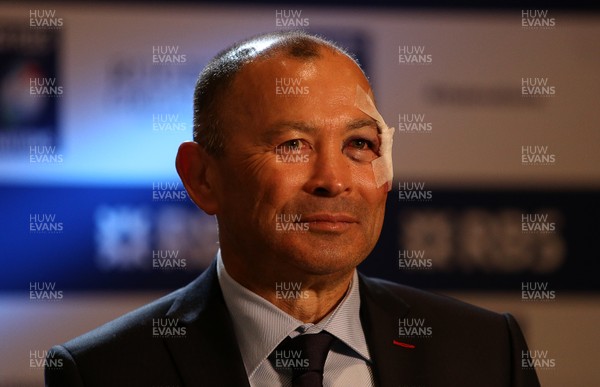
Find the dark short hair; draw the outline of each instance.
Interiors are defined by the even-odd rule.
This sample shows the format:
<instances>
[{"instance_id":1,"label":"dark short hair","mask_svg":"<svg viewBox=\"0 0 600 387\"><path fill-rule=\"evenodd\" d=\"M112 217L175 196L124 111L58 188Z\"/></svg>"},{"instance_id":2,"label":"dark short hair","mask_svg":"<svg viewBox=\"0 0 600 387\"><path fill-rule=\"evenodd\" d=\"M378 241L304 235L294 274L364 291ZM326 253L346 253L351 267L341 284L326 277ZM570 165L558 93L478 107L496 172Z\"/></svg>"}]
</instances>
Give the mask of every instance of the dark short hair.
<instances>
[{"instance_id":1,"label":"dark short hair","mask_svg":"<svg viewBox=\"0 0 600 387\"><path fill-rule=\"evenodd\" d=\"M223 131L221 127L221 108L236 74L247 64L257 59L267 58L282 53L287 56L304 60L316 59L322 57L321 48L327 48L331 51L347 56L360 68L359 64L355 58L344 49L336 44L321 37L301 31L282 31L255 36L237 43L230 47L218 53L206 66L200 74L195 86L193 114L193 140L198 143L210 154L214 156L219 156L223 154L225 141ZM260 50L262 45L268 45L265 49Z\"/></svg>"}]
</instances>

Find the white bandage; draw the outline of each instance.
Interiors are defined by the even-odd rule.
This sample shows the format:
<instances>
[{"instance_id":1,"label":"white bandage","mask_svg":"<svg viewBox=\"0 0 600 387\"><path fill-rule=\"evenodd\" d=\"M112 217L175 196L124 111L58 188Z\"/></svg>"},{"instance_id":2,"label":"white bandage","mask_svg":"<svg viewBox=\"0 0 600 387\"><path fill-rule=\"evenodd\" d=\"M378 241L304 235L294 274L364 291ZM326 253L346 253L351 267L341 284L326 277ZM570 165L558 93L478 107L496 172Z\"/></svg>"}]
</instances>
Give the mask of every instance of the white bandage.
<instances>
[{"instance_id":1,"label":"white bandage","mask_svg":"<svg viewBox=\"0 0 600 387\"><path fill-rule=\"evenodd\" d=\"M394 129L387 126L383 118L377 110L370 96L357 84L356 93L355 106L360 110L374 119L377 123L380 141L379 156L371 162L375 178L377 188L381 187L383 184L388 183L388 192L392 187L393 174L392 149Z\"/></svg>"}]
</instances>

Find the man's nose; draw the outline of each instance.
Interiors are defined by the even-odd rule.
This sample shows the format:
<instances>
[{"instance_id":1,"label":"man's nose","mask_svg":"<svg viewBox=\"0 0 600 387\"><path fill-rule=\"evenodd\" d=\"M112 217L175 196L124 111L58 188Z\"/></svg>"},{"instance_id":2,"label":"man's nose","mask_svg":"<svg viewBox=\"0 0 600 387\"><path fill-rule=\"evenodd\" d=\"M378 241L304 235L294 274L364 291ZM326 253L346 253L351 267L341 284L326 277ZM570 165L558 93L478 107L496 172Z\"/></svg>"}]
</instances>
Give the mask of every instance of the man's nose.
<instances>
[{"instance_id":1,"label":"man's nose","mask_svg":"<svg viewBox=\"0 0 600 387\"><path fill-rule=\"evenodd\" d=\"M305 190L309 193L319 196L332 197L339 195L351 189L351 184L352 180L351 171L352 167L347 157L343 154L342 150L339 146L331 145L324 149L322 149L313 156L310 164L312 169L310 177L305 186Z\"/></svg>"}]
</instances>

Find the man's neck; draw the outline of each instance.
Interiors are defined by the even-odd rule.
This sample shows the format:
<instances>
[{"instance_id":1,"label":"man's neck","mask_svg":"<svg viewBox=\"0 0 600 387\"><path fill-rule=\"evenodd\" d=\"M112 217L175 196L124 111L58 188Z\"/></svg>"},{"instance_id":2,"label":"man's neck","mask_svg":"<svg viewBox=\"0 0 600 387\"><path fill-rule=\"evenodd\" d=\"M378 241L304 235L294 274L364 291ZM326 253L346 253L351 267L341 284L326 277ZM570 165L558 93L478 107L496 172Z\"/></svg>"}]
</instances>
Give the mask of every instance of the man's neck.
<instances>
[{"instance_id":1,"label":"man's neck","mask_svg":"<svg viewBox=\"0 0 600 387\"><path fill-rule=\"evenodd\" d=\"M250 270L245 270L222 259L228 274L237 282L249 290L260 296L291 316L305 323L317 323L332 311L342 301L350 286L354 273L354 269L347 272L322 275L315 275L303 273L290 273L290 271L275 270L267 268L254 268Z\"/></svg>"}]
</instances>

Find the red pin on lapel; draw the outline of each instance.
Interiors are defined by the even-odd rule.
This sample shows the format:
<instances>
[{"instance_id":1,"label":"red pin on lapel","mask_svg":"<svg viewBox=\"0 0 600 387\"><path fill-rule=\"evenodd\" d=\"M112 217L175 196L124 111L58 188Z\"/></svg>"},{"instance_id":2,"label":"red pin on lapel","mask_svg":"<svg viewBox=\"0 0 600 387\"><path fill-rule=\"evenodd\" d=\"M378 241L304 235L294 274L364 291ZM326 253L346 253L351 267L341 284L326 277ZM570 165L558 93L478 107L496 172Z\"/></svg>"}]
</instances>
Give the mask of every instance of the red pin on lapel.
<instances>
[{"instance_id":1,"label":"red pin on lapel","mask_svg":"<svg viewBox=\"0 0 600 387\"><path fill-rule=\"evenodd\" d=\"M402 342L396 341L398 340L393 340L393 344L399 346L407 348L414 349L415 347L415 345L410 344Z\"/></svg>"}]
</instances>

